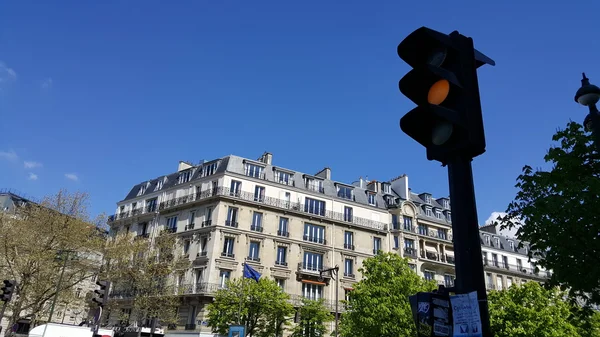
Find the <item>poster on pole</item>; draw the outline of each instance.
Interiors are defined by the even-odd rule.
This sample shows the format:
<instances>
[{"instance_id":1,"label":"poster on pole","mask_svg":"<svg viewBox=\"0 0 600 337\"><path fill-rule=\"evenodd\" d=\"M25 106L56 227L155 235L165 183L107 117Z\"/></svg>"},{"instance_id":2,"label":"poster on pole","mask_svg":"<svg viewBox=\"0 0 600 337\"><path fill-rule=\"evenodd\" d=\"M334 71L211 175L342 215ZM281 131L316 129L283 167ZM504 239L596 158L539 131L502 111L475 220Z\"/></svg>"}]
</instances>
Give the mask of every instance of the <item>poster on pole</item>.
<instances>
[{"instance_id":1,"label":"poster on pole","mask_svg":"<svg viewBox=\"0 0 600 337\"><path fill-rule=\"evenodd\" d=\"M453 337L482 337L482 327L477 294L475 291L467 294L461 294L450 296L450 301L452 306L453 330Z\"/></svg>"}]
</instances>

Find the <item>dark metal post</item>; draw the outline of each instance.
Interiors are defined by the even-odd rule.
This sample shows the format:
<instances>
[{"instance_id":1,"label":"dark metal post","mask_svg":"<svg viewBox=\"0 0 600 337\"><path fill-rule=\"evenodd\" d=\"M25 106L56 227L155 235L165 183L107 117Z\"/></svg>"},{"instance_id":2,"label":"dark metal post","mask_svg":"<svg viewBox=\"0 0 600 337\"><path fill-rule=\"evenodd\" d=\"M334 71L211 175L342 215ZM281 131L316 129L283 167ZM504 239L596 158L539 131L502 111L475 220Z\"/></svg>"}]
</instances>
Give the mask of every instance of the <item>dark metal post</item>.
<instances>
[{"instance_id":1,"label":"dark metal post","mask_svg":"<svg viewBox=\"0 0 600 337\"><path fill-rule=\"evenodd\" d=\"M319 278L322 279L324 273L329 273L329 274L333 279L334 277L336 287L335 292L335 332L334 336L337 337L339 336L338 326L339 324L339 312L338 308L339 296L339 283L338 279L339 279L338 275L339 271L339 266L336 265L335 267L321 270L320 273Z\"/></svg>"},{"instance_id":2,"label":"dark metal post","mask_svg":"<svg viewBox=\"0 0 600 337\"><path fill-rule=\"evenodd\" d=\"M478 297L483 337L492 337L489 316L481 247L472 170L471 163L472 159L468 157L457 156L449 160L448 167L450 194L452 205L452 224L454 243L456 279L456 287L457 293L468 293L476 290Z\"/></svg>"},{"instance_id":3,"label":"dark metal post","mask_svg":"<svg viewBox=\"0 0 600 337\"><path fill-rule=\"evenodd\" d=\"M597 108L595 104L593 104L589 106L589 108L590 112L588 116L589 116L591 124L591 130L594 137L594 141L597 148L598 153L600 154L600 113Z\"/></svg>"}]
</instances>

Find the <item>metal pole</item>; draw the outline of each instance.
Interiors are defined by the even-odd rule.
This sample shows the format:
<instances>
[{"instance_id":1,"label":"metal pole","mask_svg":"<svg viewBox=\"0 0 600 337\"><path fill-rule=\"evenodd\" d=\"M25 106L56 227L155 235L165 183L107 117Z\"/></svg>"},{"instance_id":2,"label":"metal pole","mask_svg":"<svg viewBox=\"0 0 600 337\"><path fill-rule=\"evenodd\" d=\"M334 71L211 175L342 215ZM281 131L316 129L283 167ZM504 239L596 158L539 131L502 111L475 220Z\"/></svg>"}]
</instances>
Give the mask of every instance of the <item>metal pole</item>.
<instances>
[{"instance_id":1,"label":"metal pole","mask_svg":"<svg viewBox=\"0 0 600 337\"><path fill-rule=\"evenodd\" d=\"M335 337L337 337L339 333L338 330L339 312L338 307L339 287L338 278L339 280L338 274L339 268L337 265L335 268L335 285L336 283L335 300Z\"/></svg>"},{"instance_id":2,"label":"metal pole","mask_svg":"<svg viewBox=\"0 0 600 337\"><path fill-rule=\"evenodd\" d=\"M244 296L245 298L244 287L245 279L242 274L241 282L241 293L238 311L238 325L241 325L242 323L242 319L241 315L242 311ZM244 267L244 263L242 263L242 272L243 274Z\"/></svg>"},{"instance_id":3,"label":"metal pole","mask_svg":"<svg viewBox=\"0 0 600 337\"><path fill-rule=\"evenodd\" d=\"M56 287L56 291L54 296L49 315L48 322L49 323L51 322L53 315L55 307L55 306L62 283L62 281L66 267L70 251L61 251L60 254L66 253L66 255L63 260L63 263L61 273Z\"/></svg>"},{"instance_id":4,"label":"metal pole","mask_svg":"<svg viewBox=\"0 0 600 337\"><path fill-rule=\"evenodd\" d=\"M597 108L595 104L593 104L589 106L590 114L589 114L591 122L591 127L592 133L594 137L594 141L597 148L598 153L600 154L600 113Z\"/></svg>"},{"instance_id":5,"label":"metal pole","mask_svg":"<svg viewBox=\"0 0 600 337\"><path fill-rule=\"evenodd\" d=\"M448 161L448 169L450 193L450 198L452 202L452 224L455 256L456 284L457 293L468 293L476 290L478 296L482 327L483 337L492 337L489 316L481 248L472 170L471 161L469 157L456 156Z\"/></svg>"}]
</instances>

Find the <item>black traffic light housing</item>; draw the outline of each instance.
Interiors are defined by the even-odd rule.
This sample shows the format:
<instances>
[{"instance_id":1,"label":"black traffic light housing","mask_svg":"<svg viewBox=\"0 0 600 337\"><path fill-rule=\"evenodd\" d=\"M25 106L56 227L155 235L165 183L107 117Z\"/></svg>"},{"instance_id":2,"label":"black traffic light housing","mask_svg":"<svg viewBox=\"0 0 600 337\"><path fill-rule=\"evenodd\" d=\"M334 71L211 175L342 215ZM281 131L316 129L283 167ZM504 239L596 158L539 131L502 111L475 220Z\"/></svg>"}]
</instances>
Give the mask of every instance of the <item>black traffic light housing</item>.
<instances>
[{"instance_id":1,"label":"black traffic light housing","mask_svg":"<svg viewBox=\"0 0 600 337\"><path fill-rule=\"evenodd\" d=\"M3 280L3 285L1 289L0 290L2 291L2 295L0 300L4 302L9 302L12 298L17 286L17 281L13 280Z\"/></svg>"},{"instance_id":2,"label":"black traffic light housing","mask_svg":"<svg viewBox=\"0 0 600 337\"><path fill-rule=\"evenodd\" d=\"M96 283L99 287L99 289L94 290L95 296L92 300L94 302L99 306L102 307L108 302L108 297L111 283L107 281L97 281Z\"/></svg>"},{"instance_id":3,"label":"black traffic light housing","mask_svg":"<svg viewBox=\"0 0 600 337\"><path fill-rule=\"evenodd\" d=\"M450 157L458 155L466 155L472 158L485 152L485 142L477 76L477 68L484 64L496 65L494 61L473 48L473 39L464 36L455 31L448 35L422 26L412 33L400 43L397 49L399 57L414 68L399 81L399 90L418 106L400 119L400 127L408 135L426 148L428 160L438 160L445 165Z\"/></svg>"}]
</instances>

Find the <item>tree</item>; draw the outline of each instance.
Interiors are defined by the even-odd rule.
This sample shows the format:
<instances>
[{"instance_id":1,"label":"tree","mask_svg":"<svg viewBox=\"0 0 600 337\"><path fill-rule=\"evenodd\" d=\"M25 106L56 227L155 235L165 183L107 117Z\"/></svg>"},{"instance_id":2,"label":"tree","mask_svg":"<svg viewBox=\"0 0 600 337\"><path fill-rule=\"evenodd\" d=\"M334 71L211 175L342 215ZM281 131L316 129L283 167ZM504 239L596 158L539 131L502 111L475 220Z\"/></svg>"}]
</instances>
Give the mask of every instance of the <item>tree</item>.
<instances>
[{"instance_id":1,"label":"tree","mask_svg":"<svg viewBox=\"0 0 600 337\"><path fill-rule=\"evenodd\" d=\"M94 225L87 212L88 196L83 193L69 193L65 191L60 191L56 194L48 197L39 203L27 202L16 207L14 212L0 212L0 275L19 282L16 294L9 303L7 314L10 326L21 319L41 320L46 319L54 297L58 295L56 310L62 302L68 302L73 299L75 287L90 279L98 272L101 262L100 254L104 239L102 232ZM64 273L57 293L58 280L65 261ZM10 329L6 329L6 335L10 334ZM53 318L57 318L55 310Z\"/></svg>"},{"instance_id":2,"label":"tree","mask_svg":"<svg viewBox=\"0 0 600 337\"><path fill-rule=\"evenodd\" d=\"M349 294L348 304L349 310L342 316L340 331L344 337L362 337L379 336L384 337L411 336L415 335L415 327L408 297L417 293L431 291L436 288L435 283L426 281L411 270L408 264L408 260L392 253L384 253L365 260L359 271L363 274L363 279L354 285L354 289Z\"/></svg>"},{"instance_id":3,"label":"tree","mask_svg":"<svg viewBox=\"0 0 600 337\"><path fill-rule=\"evenodd\" d=\"M600 239L598 235L600 231L600 157L592 143L592 136L583 130L582 126L571 121L564 130L559 130L552 138L561 145L551 147L544 158L546 162L551 164L551 170L534 170L529 166L524 167L522 173L517 179L516 186L519 190L514 200L508 205L506 217L498 218L503 228L518 228L517 235L518 239L531 243L530 257L540 252L537 263L543 268L554 271L548 285L560 285L564 289L569 289L573 295L589 298L592 303L600 303L600 268L589 268L600 264Z\"/></svg>"},{"instance_id":4,"label":"tree","mask_svg":"<svg viewBox=\"0 0 600 337\"><path fill-rule=\"evenodd\" d=\"M298 309L299 321L293 329L292 337L317 337L324 336L327 330L325 323L332 321L334 318L329 309L324 305L324 299L317 300L303 299L302 306Z\"/></svg>"},{"instance_id":5,"label":"tree","mask_svg":"<svg viewBox=\"0 0 600 337\"><path fill-rule=\"evenodd\" d=\"M293 316L294 308L289 302L289 295L284 292L275 281L261 277L258 282L250 279L242 278L228 281L226 287L217 291L213 302L208 305L208 324L215 332L226 335L230 325L241 324L246 325L246 335L261 337L268 337L277 336L284 332L286 327L289 323L288 317Z\"/></svg>"},{"instance_id":6,"label":"tree","mask_svg":"<svg viewBox=\"0 0 600 337\"><path fill-rule=\"evenodd\" d=\"M580 336L572 312L572 306L565 298L565 294L557 289L544 289L538 282L528 282L521 286L515 285L506 290L489 292L488 297L491 327L495 337L556 337L571 336L576 337Z\"/></svg>"},{"instance_id":7,"label":"tree","mask_svg":"<svg viewBox=\"0 0 600 337\"><path fill-rule=\"evenodd\" d=\"M174 324L178 322L177 309L180 303L179 289L170 282L173 278L183 274L190 264L189 260L178 253L178 247L175 235L167 232L162 232L154 238L134 237L132 233L126 232L117 234L109 240L105 248L106 267L101 277L113 283L112 299L108 302L110 310L118 310L122 308L130 308L138 325L143 327L148 319L156 319L164 325ZM125 297L121 300L111 300L120 296ZM131 317L122 317L123 320L127 320Z\"/></svg>"}]
</instances>

